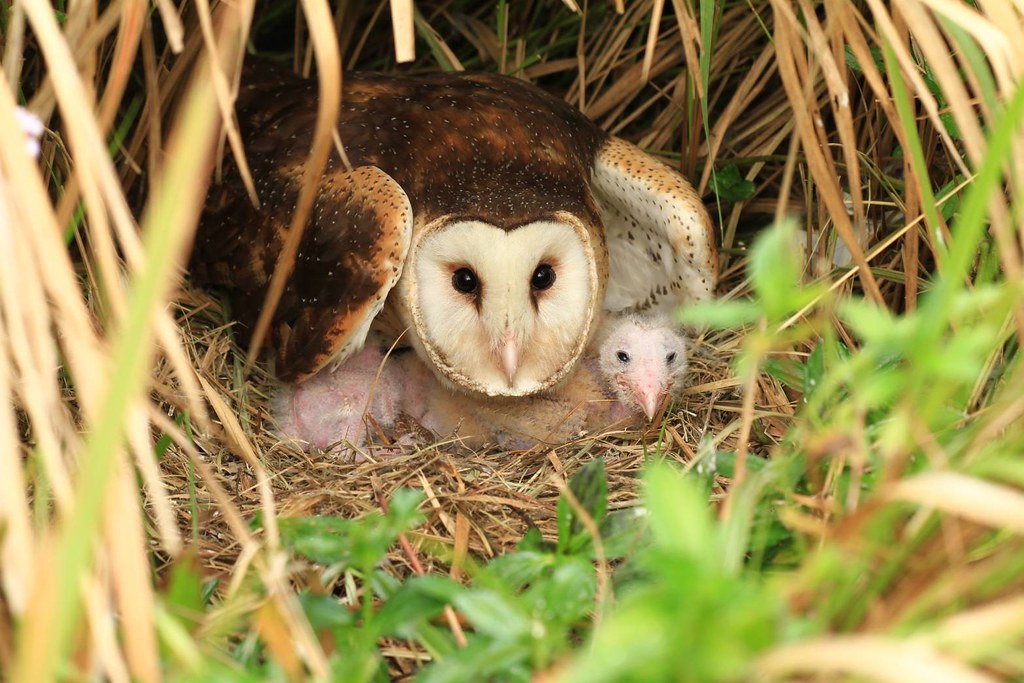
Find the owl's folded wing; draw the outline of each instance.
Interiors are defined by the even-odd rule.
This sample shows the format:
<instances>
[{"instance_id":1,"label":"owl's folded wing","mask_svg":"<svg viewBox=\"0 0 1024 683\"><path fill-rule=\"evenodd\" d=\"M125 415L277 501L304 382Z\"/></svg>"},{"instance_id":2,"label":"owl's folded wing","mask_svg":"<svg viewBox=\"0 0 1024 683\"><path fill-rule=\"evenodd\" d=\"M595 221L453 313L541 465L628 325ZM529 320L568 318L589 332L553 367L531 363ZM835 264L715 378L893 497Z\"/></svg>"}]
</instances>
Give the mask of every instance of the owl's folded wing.
<instances>
[{"instance_id":1,"label":"owl's folded wing","mask_svg":"<svg viewBox=\"0 0 1024 683\"><path fill-rule=\"evenodd\" d=\"M412 235L412 210L406 193L391 177L376 167L366 166L347 171L334 163L325 173L299 247L295 267L272 320L270 346L276 352L277 376L286 381L301 381L332 361L341 361L362 347L370 326L402 272ZM211 191L190 264L194 280L202 284L220 285L227 291L235 317L241 324L239 335L245 343L255 324L283 244L297 196L301 167L295 164L263 169L259 153L250 156L262 205L258 211L240 196L238 181L228 183Z\"/></svg>"},{"instance_id":2,"label":"owl's folded wing","mask_svg":"<svg viewBox=\"0 0 1024 683\"><path fill-rule=\"evenodd\" d=\"M605 311L646 311L670 314L679 304L710 298L717 284L718 258L712 221L694 188L677 172L626 141L611 136L598 151L595 159L591 187L604 221L609 254L610 273L604 305Z\"/></svg>"}]
</instances>

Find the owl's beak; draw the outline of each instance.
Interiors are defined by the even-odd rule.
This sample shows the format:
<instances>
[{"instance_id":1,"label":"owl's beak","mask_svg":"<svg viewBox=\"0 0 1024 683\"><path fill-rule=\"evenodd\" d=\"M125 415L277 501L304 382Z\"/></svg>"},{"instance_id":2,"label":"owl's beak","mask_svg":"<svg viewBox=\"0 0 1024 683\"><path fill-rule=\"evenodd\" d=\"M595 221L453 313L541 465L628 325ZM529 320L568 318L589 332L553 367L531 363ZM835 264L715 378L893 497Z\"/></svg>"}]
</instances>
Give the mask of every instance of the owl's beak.
<instances>
[{"instance_id":1,"label":"owl's beak","mask_svg":"<svg viewBox=\"0 0 1024 683\"><path fill-rule=\"evenodd\" d=\"M519 364L520 355L518 342L516 336L512 333L507 333L503 339L500 348L500 354L503 370L510 386L514 386L514 380Z\"/></svg>"},{"instance_id":2,"label":"owl's beak","mask_svg":"<svg viewBox=\"0 0 1024 683\"><path fill-rule=\"evenodd\" d=\"M666 393L665 389L657 377L652 374L641 377L635 386L635 396L646 417L648 422L653 420L661 404L662 400Z\"/></svg>"},{"instance_id":3,"label":"owl's beak","mask_svg":"<svg viewBox=\"0 0 1024 683\"><path fill-rule=\"evenodd\" d=\"M639 396L642 407L648 422L653 420L661 401L662 393L659 386L643 386L639 392Z\"/></svg>"}]
</instances>

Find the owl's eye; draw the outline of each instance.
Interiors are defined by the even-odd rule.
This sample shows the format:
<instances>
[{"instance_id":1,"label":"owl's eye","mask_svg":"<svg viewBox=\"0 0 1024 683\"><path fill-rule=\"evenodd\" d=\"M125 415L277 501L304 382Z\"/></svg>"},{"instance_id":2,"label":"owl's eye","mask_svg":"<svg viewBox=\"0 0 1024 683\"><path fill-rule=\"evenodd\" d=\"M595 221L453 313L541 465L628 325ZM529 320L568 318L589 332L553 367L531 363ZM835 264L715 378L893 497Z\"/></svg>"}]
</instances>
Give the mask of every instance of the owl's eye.
<instances>
[{"instance_id":1,"label":"owl's eye","mask_svg":"<svg viewBox=\"0 0 1024 683\"><path fill-rule=\"evenodd\" d=\"M628 353L620 350L616 353L616 357L620 362L624 364L629 363L630 357Z\"/></svg>"},{"instance_id":2,"label":"owl's eye","mask_svg":"<svg viewBox=\"0 0 1024 683\"><path fill-rule=\"evenodd\" d=\"M676 359L677 355L675 351L669 353L666 357L666 363L669 364L673 363Z\"/></svg>"},{"instance_id":3,"label":"owl's eye","mask_svg":"<svg viewBox=\"0 0 1024 683\"><path fill-rule=\"evenodd\" d=\"M554 283L556 279L556 274L554 268L548 264L541 263L535 270L531 278L531 289L534 291L541 291L549 289Z\"/></svg>"},{"instance_id":4,"label":"owl's eye","mask_svg":"<svg viewBox=\"0 0 1024 683\"><path fill-rule=\"evenodd\" d=\"M453 275L452 280L452 285L457 291L468 294L476 294L479 290L479 281L474 271L468 268L463 267L456 270Z\"/></svg>"}]
</instances>

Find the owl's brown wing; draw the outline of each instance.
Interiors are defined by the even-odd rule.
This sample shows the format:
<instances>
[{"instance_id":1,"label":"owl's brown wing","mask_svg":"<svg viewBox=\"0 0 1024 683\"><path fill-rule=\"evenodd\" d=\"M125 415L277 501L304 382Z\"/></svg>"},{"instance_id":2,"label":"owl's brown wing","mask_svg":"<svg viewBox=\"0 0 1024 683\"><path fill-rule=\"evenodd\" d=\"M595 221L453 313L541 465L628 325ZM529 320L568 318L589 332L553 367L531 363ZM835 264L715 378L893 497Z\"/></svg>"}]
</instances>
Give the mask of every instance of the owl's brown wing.
<instances>
[{"instance_id":1,"label":"owl's brown wing","mask_svg":"<svg viewBox=\"0 0 1024 683\"><path fill-rule=\"evenodd\" d=\"M298 251L295 267L273 318L269 342L276 355L276 374L285 381L303 380L331 361L340 361L362 347L371 323L380 311L386 297L399 278L408 251L412 232L412 210L406 192L388 175L372 165L345 171L335 161L325 173ZM280 164L280 156L258 150L249 156L262 205L259 211L250 205L235 173L226 173L227 181L211 191L198 233L190 265L195 282L223 287L229 296L235 318L240 322L239 339L246 344L256 321L281 250L297 196L302 170L301 163Z\"/></svg>"},{"instance_id":2,"label":"owl's brown wing","mask_svg":"<svg viewBox=\"0 0 1024 683\"><path fill-rule=\"evenodd\" d=\"M608 311L654 311L670 314L679 304L710 298L718 282L718 257L712 221L700 198L689 182L673 169L624 140L610 136L598 150L595 158L591 187L605 226L609 255L610 272L604 307Z\"/></svg>"}]
</instances>

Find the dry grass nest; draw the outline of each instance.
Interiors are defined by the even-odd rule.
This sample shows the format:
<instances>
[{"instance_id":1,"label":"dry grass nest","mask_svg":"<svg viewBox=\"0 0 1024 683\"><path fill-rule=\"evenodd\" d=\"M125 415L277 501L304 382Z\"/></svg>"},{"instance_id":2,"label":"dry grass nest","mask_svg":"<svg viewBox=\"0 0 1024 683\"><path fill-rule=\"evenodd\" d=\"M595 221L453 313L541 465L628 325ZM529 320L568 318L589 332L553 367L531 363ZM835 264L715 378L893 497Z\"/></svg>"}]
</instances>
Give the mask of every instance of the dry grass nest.
<instances>
[{"instance_id":1,"label":"dry grass nest","mask_svg":"<svg viewBox=\"0 0 1024 683\"><path fill-rule=\"evenodd\" d=\"M364 450L366 461L356 463L333 452L305 453L273 433L267 404L276 382L262 365L244 373L244 352L235 345L228 316L215 297L200 291L186 290L181 297L180 322L196 368L238 419L246 444L226 429L212 435L191 431L199 458L207 463L244 518L250 518L265 504L254 468L242 455L248 447L265 470L280 517L318 515L357 518L382 509L394 491L403 487L423 490L428 521L417 532L438 546L488 559L512 549L532 526L550 541L556 537L556 504L564 483L588 460L603 458L608 480L610 510L637 505L640 472L646 460L656 457L671 459L686 468L714 460L716 452L734 450L739 436L741 404L740 383L730 368L741 338L737 333L708 332L691 336L690 369L683 395L668 407L663 417L639 432L613 431L587 435L566 444L537 446L525 451L506 451L494 446L473 451L457 441L439 441L410 425L414 445L390 446L385 454L372 444ZM161 458L163 473L184 537L192 539L201 563L212 575L230 576L241 549L203 477L196 476L192 461L180 445L172 444ZM762 373L755 391L755 421L749 451L764 454L783 433L793 410L792 401L775 378ZM396 547L392 568L401 574L409 570ZM718 474L715 494L722 495L729 479ZM174 388L165 386L165 396L174 397ZM165 401L170 415L178 412Z\"/></svg>"}]
</instances>

